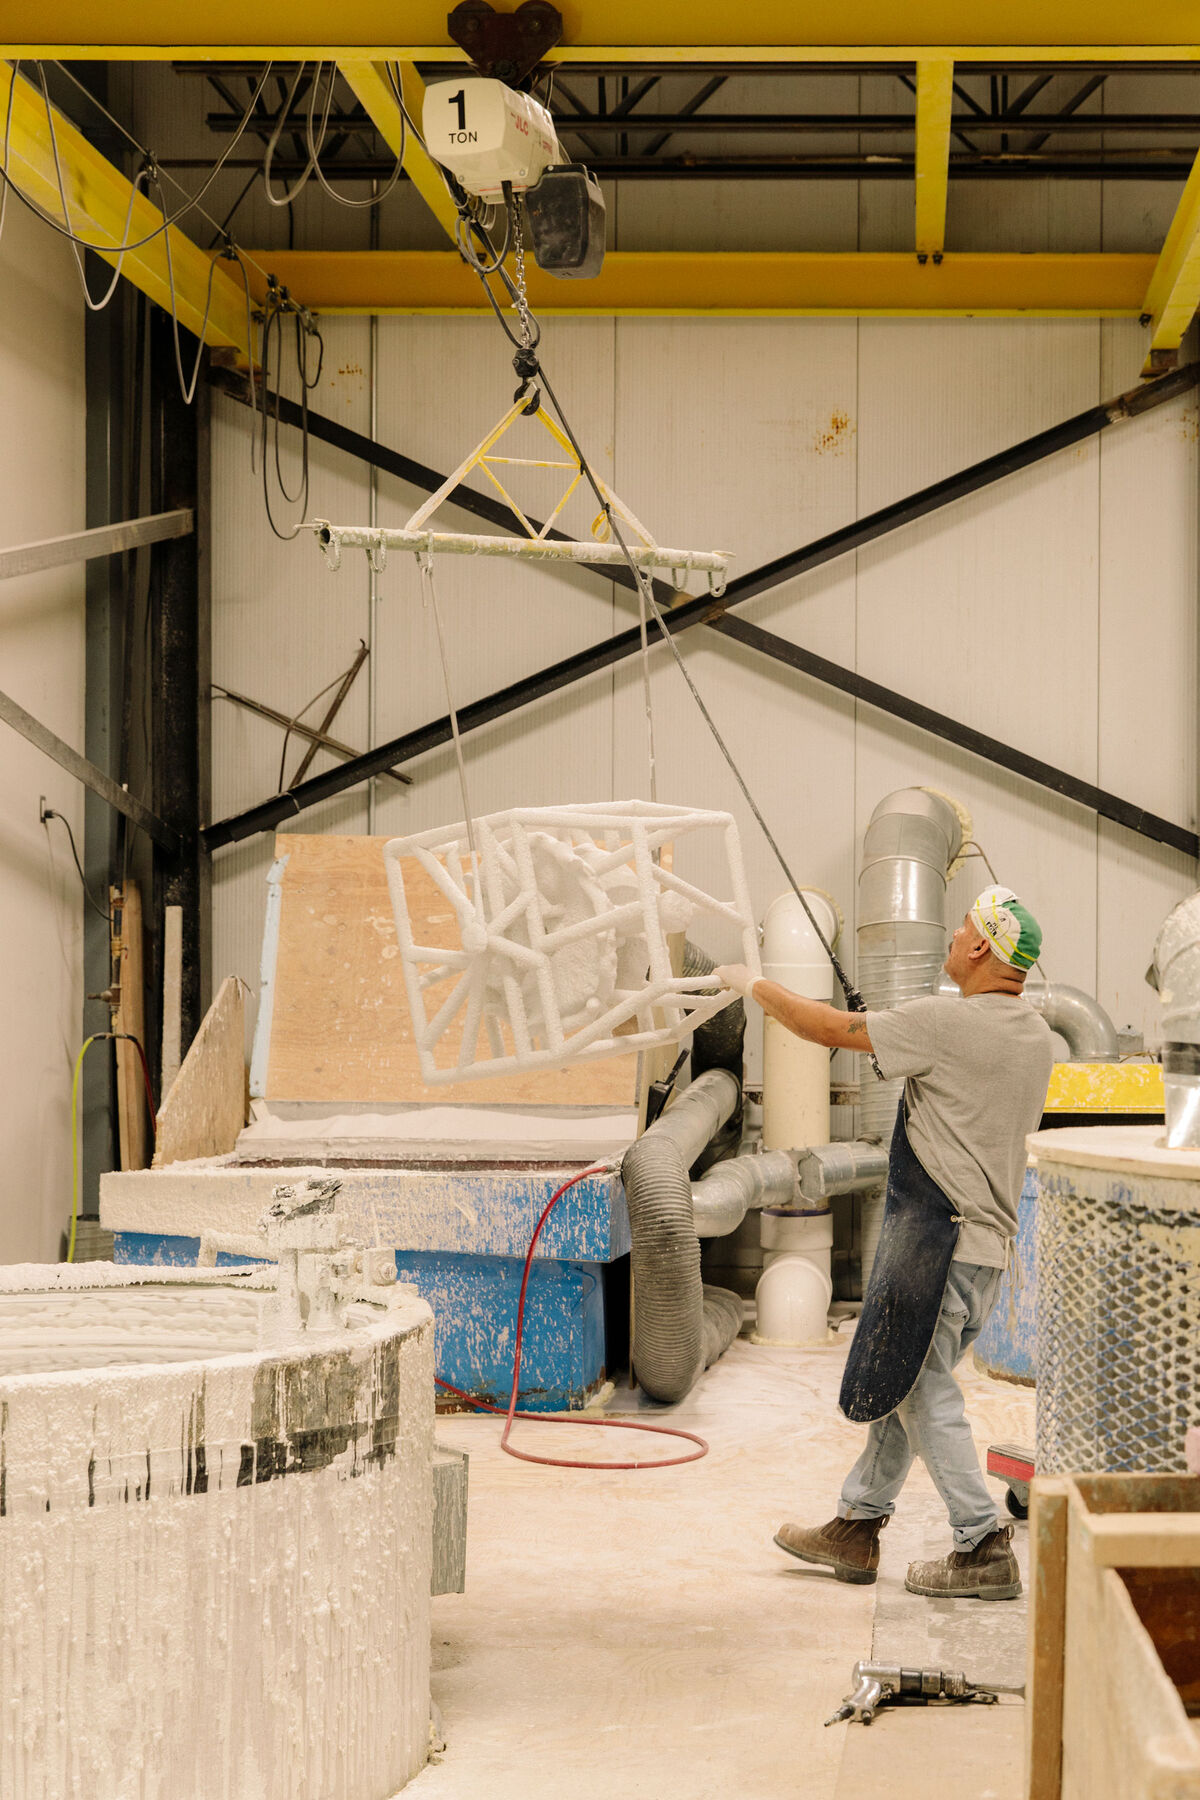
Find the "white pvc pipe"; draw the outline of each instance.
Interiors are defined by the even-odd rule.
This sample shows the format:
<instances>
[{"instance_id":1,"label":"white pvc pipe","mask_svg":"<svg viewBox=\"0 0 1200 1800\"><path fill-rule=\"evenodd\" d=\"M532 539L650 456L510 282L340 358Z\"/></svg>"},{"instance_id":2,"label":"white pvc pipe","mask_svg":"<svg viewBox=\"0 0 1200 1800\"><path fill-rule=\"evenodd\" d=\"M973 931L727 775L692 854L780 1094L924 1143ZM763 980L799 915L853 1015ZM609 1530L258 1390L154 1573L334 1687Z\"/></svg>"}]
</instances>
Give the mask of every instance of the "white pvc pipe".
<instances>
[{"instance_id":1,"label":"white pvc pipe","mask_svg":"<svg viewBox=\"0 0 1200 1800\"><path fill-rule=\"evenodd\" d=\"M764 1019L764 1056L763 1143L767 1150L804 1148L828 1143L830 1136L829 1097L829 1051L824 1047L801 1040L774 1019ZM774 899L763 919L762 967L764 979L772 980L807 998L828 1002L832 999L833 975L831 963L797 896L789 891ZM832 942L838 931L838 919L830 900L811 889L804 894L828 943Z\"/></svg>"},{"instance_id":2,"label":"white pvc pipe","mask_svg":"<svg viewBox=\"0 0 1200 1800\"><path fill-rule=\"evenodd\" d=\"M832 1283L829 1276L801 1252L784 1252L775 1257L765 1269L756 1289L757 1322L754 1336L757 1341L785 1345L805 1344L825 1341L828 1335L827 1316L832 1299Z\"/></svg>"}]
</instances>

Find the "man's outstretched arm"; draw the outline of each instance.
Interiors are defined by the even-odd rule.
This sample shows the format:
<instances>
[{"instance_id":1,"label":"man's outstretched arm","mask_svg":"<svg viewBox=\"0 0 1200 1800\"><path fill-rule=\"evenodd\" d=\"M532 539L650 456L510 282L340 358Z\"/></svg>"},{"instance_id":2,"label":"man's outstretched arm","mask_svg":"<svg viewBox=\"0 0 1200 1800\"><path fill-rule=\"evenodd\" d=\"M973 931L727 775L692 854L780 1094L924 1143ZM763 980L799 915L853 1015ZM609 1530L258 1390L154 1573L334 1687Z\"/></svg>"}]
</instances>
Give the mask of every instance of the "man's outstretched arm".
<instances>
[{"instance_id":1,"label":"man's outstretched arm","mask_svg":"<svg viewBox=\"0 0 1200 1800\"><path fill-rule=\"evenodd\" d=\"M829 1047L871 1053L872 1047L864 1015L844 1012L827 1003L805 998L772 981L754 977L746 965L723 965L714 970L714 978L722 984L757 1002L766 1013L802 1039Z\"/></svg>"}]
</instances>

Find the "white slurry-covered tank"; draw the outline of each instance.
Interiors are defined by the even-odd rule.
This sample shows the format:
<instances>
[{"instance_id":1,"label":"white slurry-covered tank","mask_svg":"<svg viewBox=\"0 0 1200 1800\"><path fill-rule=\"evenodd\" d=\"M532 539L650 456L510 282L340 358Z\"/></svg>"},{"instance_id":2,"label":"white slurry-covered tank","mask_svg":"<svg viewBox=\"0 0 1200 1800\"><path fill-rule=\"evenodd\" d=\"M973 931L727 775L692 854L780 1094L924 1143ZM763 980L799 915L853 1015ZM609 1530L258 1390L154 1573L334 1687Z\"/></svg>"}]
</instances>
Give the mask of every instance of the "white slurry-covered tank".
<instances>
[{"instance_id":1,"label":"white slurry-covered tank","mask_svg":"<svg viewBox=\"0 0 1200 1800\"><path fill-rule=\"evenodd\" d=\"M433 1318L427 1305L348 1253L308 1265L303 1248L278 1271L16 1266L0 1272L0 1699L0 1795L12 1800L389 1800L425 1763L428 1752L433 1411Z\"/></svg>"},{"instance_id":2,"label":"white slurry-covered tank","mask_svg":"<svg viewBox=\"0 0 1200 1800\"><path fill-rule=\"evenodd\" d=\"M1200 1425L1200 1149L1167 1148L1162 1125L1069 1128L1039 1132L1029 1140L1037 1175L1037 1466L1039 1473L1184 1472L1187 1429Z\"/></svg>"}]
</instances>

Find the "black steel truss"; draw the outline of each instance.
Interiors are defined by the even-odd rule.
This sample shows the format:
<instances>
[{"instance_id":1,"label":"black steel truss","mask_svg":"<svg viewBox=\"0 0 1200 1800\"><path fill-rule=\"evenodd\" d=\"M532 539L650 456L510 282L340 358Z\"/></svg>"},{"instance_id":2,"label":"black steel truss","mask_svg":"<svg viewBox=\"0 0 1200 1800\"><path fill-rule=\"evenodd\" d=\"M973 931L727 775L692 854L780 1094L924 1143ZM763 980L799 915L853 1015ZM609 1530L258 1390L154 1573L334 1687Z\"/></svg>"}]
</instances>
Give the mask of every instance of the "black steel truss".
<instances>
[{"instance_id":1,"label":"black steel truss","mask_svg":"<svg viewBox=\"0 0 1200 1800\"><path fill-rule=\"evenodd\" d=\"M916 92L912 65L740 65L736 68L582 64L542 71L540 91L569 150L584 157L596 174L612 179L652 175L664 178L913 179L915 107L879 112L713 110L709 103L734 75L772 77L854 74L891 75L907 93ZM1084 108L1125 64L1024 65L1017 68L982 63L957 65L950 170L953 179L1185 179L1200 142L1200 109L1105 113ZM340 76L335 87L322 162L342 179L369 180L390 174L393 156ZM214 135L227 136L242 118L235 83L256 81L260 67L250 64L176 64L180 73L202 74L223 104L205 121ZM304 74L275 161L282 179L301 171L307 162L302 123L312 78ZM274 130L298 65L279 64L275 72L276 99L260 101L248 131L264 143ZM1079 83L1057 108L1045 106L1045 90L1059 76ZM680 76L695 79L695 90L671 109L663 105L664 82L678 91ZM1177 64L1136 64L1138 74L1187 73ZM462 74L458 65L422 66L427 79ZM987 78L987 100L982 100L964 84ZM253 170L254 158L238 157L226 166ZM859 141L853 150L827 141L849 136ZM773 140L769 152L755 147L765 138ZM871 150L872 139L890 140Z\"/></svg>"}]
</instances>

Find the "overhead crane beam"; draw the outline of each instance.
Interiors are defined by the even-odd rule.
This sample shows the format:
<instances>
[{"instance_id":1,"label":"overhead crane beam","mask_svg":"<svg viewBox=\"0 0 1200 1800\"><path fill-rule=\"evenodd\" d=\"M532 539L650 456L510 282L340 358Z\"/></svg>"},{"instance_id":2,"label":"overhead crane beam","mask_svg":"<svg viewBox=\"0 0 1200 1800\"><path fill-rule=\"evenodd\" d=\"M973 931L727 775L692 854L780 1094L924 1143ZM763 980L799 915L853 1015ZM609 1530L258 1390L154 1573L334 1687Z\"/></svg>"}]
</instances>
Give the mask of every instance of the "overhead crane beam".
<instances>
[{"instance_id":1,"label":"overhead crane beam","mask_svg":"<svg viewBox=\"0 0 1200 1800\"><path fill-rule=\"evenodd\" d=\"M349 59L339 62L340 72L394 154L399 156L403 145L403 165L407 176L452 241L455 236L456 211L448 192L443 174L412 129L407 130L384 63ZM394 65L408 117L420 126L425 86L412 61L402 60Z\"/></svg>"},{"instance_id":2,"label":"overhead crane beam","mask_svg":"<svg viewBox=\"0 0 1200 1800\"><path fill-rule=\"evenodd\" d=\"M944 249L947 205L954 66L952 61L920 60L917 66L915 136L915 248L921 261L929 257L939 260Z\"/></svg>"},{"instance_id":3,"label":"overhead crane beam","mask_svg":"<svg viewBox=\"0 0 1200 1800\"><path fill-rule=\"evenodd\" d=\"M7 117L11 93L12 108L8 142L8 168L15 184L53 218L63 218L54 153L56 142L73 232L98 248L95 253L115 267L121 242L136 243L158 231L148 244L125 252L121 273L166 311L174 310L182 327L211 344L234 350L242 363L251 360L253 349L247 334L247 305L243 287L177 227L170 227L170 270L159 207L139 190L130 206L131 182L101 155L57 109L52 109L54 142L43 95L6 63L0 61L0 117Z\"/></svg>"},{"instance_id":4,"label":"overhead crane beam","mask_svg":"<svg viewBox=\"0 0 1200 1800\"><path fill-rule=\"evenodd\" d=\"M1155 257L1139 253L963 253L921 268L910 253L734 252L616 252L609 252L599 276L586 282L559 281L528 264L529 301L538 314L596 316L946 316L1139 317ZM322 314L481 314L490 311L478 278L453 251L272 251L269 265L278 278Z\"/></svg>"},{"instance_id":5,"label":"overhead crane beam","mask_svg":"<svg viewBox=\"0 0 1200 1800\"><path fill-rule=\"evenodd\" d=\"M1200 303L1200 159L1197 155L1146 291L1143 316L1148 316L1151 328L1150 347L1143 373L1149 375L1173 366L1183 337Z\"/></svg>"},{"instance_id":6,"label":"overhead crane beam","mask_svg":"<svg viewBox=\"0 0 1200 1800\"><path fill-rule=\"evenodd\" d=\"M726 0L558 0L564 19L563 42L546 60L704 63L842 61L919 62L923 57L963 61L1191 61L1197 58L1194 0L1146 0L1136 13L1112 0L979 0L968 9L955 0L914 0L900 8L891 0L848 0L832 9L797 8L793 0L761 0L734 13ZM92 0L7 0L3 30L16 55L82 58L167 60L174 56L229 61L241 58L464 61L446 32L447 0L343 0L335 9L324 0L207 0L203 8L169 9L156 0L115 0L98 10Z\"/></svg>"}]
</instances>

